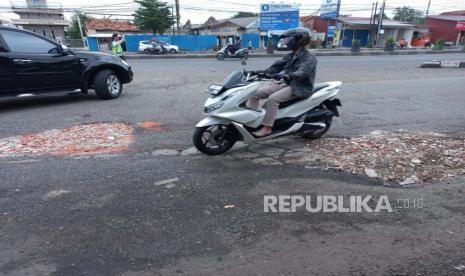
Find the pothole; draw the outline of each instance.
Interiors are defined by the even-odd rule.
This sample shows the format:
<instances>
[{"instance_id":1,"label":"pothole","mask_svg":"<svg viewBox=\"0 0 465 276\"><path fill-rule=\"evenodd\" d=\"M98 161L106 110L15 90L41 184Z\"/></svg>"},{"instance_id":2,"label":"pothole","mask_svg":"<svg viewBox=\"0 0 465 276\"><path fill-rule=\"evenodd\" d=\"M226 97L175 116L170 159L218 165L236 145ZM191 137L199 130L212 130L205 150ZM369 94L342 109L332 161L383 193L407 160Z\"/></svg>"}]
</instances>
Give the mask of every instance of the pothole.
<instances>
[{"instance_id":1,"label":"pothole","mask_svg":"<svg viewBox=\"0 0 465 276\"><path fill-rule=\"evenodd\" d=\"M465 139L454 138L436 133L428 133L399 131L394 133L376 131L366 135L352 139L328 138L312 141L307 144L308 148L304 153L299 155L298 162L303 163L322 162L330 164L330 167L354 174L363 174L369 177L378 178L399 183L403 185L424 182L439 181L465 174Z\"/></svg>"},{"instance_id":2,"label":"pothole","mask_svg":"<svg viewBox=\"0 0 465 276\"><path fill-rule=\"evenodd\" d=\"M39 133L27 134L6 138L0 139L0 157L31 155L73 156L103 154L115 154L128 150L130 143L135 140L132 127L123 123L95 123L75 126L63 129L55 129Z\"/></svg>"}]
</instances>

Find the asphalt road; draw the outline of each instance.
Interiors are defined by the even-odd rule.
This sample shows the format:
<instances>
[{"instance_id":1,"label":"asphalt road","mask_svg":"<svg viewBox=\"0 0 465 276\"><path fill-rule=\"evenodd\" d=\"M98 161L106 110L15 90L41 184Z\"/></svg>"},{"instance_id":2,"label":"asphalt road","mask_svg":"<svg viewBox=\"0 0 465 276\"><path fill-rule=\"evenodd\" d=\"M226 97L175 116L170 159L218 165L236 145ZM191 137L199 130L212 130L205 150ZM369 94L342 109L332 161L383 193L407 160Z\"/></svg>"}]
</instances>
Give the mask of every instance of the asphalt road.
<instances>
[{"instance_id":1,"label":"asphalt road","mask_svg":"<svg viewBox=\"0 0 465 276\"><path fill-rule=\"evenodd\" d=\"M301 139L289 138L235 151L225 156L209 157L198 154L168 156L151 154L160 149L184 150L190 148L194 124L202 118L201 110L207 95L203 92L208 85L221 80L232 70L241 68L238 60L219 61L204 59L187 60L131 60L136 76L135 81L125 87L124 94L115 101L100 101L93 95L24 99L0 99L0 138L93 122L126 122L132 125L146 121L161 122L163 131L139 131L132 151L123 154L82 157L21 157L0 159L0 274L13 275L362 275L463 275L463 271L455 268L465 264L465 207L463 178L407 188L386 187L368 178L290 164L271 166L252 162L244 156L283 149L297 151L306 145ZM463 55L421 56L319 57L318 81L339 80L345 82L340 97L344 107L329 136L355 136L379 129L390 131L400 129L440 132L459 137L465 137L465 77L463 69L419 69L420 62L433 59L464 60ZM426 206L420 209L397 209L392 213L369 214L321 213L268 214L263 212L263 197L268 194L388 195L391 200L423 198ZM273 60L250 58L248 69L263 69ZM155 184L169 178L179 178L169 186ZM55 197L46 197L47 192L60 190L68 192Z\"/></svg>"}]
</instances>

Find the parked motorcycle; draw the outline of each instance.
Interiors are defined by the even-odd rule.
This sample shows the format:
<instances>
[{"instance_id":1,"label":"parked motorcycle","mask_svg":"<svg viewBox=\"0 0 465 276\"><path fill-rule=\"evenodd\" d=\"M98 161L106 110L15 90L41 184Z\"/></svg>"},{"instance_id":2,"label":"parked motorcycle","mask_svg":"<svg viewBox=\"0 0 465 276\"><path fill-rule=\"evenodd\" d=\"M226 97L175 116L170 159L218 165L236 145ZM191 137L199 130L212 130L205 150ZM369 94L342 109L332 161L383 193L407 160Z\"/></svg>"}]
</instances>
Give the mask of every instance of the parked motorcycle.
<instances>
[{"instance_id":1,"label":"parked motorcycle","mask_svg":"<svg viewBox=\"0 0 465 276\"><path fill-rule=\"evenodd\" d=\"M336 98L342 85L341 81L336 81L314 84L312 97L306 98L298 98L281 104L278 113L272 132L269 136L258 138L251 134L260 128L265 114L264 108L258 111L246 107L246 102L258 89L260 82L269 80L273 77L261 71L242 71L234 71L220 84L210 85L207 91L211 96L206 101L204 107L205 118L197 124L193 137L193 144L200 151L209 155L217 155L226 152L239 140L247 144L261 142L293 134L298 134L309 139L317 139L321 137L330 129L333 117L340 115L336 106L341 106L340 100Z\"/></svg>"},{"instance_id":2,"label":"parked motorcycle","mask_svg":"<svg viewBox=\"0 0 465 276\"><path fill-rule=\"evenodd\" d=\"M230 45L226 45L218 51L216 56L218 60L223 60L226 58L243 58L247 59L249 54L249 52L247 48L243 48L236 50L236 52L235 53L231 53L229 50Z\"/></svg>"}]
</instances>

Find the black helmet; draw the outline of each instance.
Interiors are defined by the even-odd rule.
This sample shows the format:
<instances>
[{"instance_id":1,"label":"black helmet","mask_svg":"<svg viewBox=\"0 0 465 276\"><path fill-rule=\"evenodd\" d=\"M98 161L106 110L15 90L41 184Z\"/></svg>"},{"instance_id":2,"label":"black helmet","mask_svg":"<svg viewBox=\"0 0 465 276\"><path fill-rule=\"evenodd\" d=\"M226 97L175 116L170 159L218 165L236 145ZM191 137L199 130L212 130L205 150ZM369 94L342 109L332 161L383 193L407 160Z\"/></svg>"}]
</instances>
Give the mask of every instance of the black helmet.
<instances>
[{"instance_id":1,"label":"black helmet","mask_svg":"<svg viewBox=\"0 0 465 276\"><path fill-rule=\"evenodd\" d=\"M296 50L300 47L303 46L307 45L311 40L311 34L309 29L298 27L300 28L296 28L290 29L284 32L280 35L280 38L285 39L284 43L288 49L295 51Z\"/></svg>"}]
</instances>

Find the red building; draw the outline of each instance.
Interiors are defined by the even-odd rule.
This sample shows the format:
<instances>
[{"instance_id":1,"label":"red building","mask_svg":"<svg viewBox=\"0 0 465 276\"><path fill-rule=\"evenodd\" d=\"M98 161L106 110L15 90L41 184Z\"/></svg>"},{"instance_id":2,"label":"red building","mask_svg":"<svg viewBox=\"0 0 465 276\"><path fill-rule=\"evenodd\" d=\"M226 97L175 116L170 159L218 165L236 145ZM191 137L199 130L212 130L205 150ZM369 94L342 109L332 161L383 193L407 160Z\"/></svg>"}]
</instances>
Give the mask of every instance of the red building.
<instances>
[{"instance_id":1,"label":"red building","mask_svg":"<svg viewBox=\"0 0 465 276\"><path fill-rule=\"evenodd\" d=\"M442 38L447 42L453 42L457 44L463 44L465 41L465 11L460 11L446 12L439 15L433 16L427 16L425 19L424 25L428 27L431 33L431 38L434 43L438 39Z\"/></svg>"},{"instance_id":2,"label":"red building","mask_svg":"<svg viewBox=\"0 0 465 276\"><path fill-rule=\"evenodd\" d=\"M332 19L325 19L321 18L318 16L303 16L301 17L300 18L301 26L315 31L321 33L326 33L328 28L328 26L333 26L336 24L336 20Z\"/></svg>"}]
</instances>

